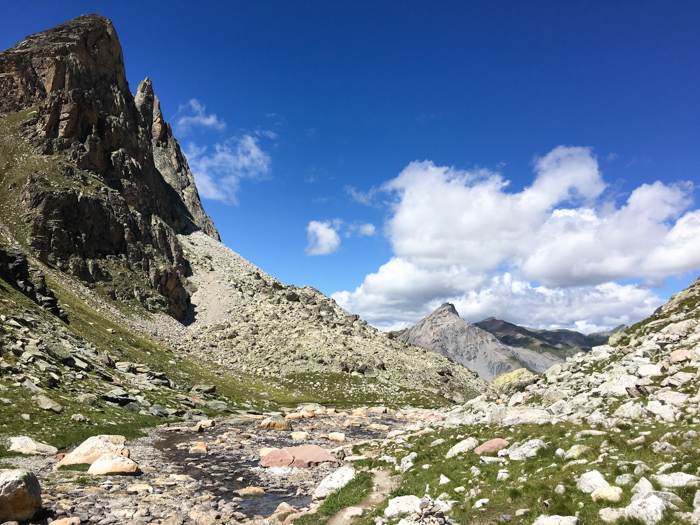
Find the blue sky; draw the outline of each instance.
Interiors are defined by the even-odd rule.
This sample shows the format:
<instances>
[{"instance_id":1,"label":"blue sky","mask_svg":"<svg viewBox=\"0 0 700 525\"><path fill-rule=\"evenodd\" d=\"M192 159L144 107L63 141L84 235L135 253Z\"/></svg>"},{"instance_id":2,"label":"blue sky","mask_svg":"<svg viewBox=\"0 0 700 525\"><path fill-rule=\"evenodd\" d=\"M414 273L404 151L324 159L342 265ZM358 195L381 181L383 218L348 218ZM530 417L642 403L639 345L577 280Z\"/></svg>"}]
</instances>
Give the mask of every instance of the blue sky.
<instances>
[{"instance_id":1,"label":"blue sky","mask_svg":"<svg viewBox=\"0 0 700 525\"><path fill-rule=\"evenodd\" d=\"M700 123L700 5L696 2L362 2L203 2L194 10L191 2L1 2L0 49L10 47L29 34L96 10L113 21L122 45L131 90L148 75L193 169L205 205L227 245L285 283L314 286L381 329L414 323L447 299L471 322L493 316L536 327L569 327L588 331L640 320L700 274L700 214L697 210Z\"/></svg>"}]
</instances>

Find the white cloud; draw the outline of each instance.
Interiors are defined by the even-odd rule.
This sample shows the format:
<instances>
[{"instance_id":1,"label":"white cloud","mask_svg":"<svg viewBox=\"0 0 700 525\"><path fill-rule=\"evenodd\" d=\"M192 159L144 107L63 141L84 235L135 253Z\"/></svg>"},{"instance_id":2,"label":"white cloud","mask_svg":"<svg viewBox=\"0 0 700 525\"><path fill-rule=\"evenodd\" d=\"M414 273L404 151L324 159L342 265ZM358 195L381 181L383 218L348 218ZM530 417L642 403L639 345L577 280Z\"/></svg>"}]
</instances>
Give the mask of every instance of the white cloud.
<instances>
[{"instance_id":1,"label":"white cloud","mask_svg":"<svg viewBox=\"0 0 700 525\"><path fill-rule=\"evenodd\" d=\"M373 187L369 191L365 192L358 191L357 188L348 185L344 188L346 193L350 196L352 200L361 204L368 206L372 204L374 196L377 192L377 189Z\"/></svg>"},{"instance_id":2,"label":"white cloud","mask_svg":"<svg viewBox=\"0 0 700 525\"><path fill-rule=\"evenodd\" d=\"M338 250L341 241L337 231L342 222L335 218L333 224L329 221L320 222L318 221L310 221L307 227L307 231L309 243L305 251L309 256L330 254Z\"/></svg>"},{"instance_id":3,"label":"white cloud","mask_svg":"<svg viewBox=\"0 0 700 525\"><path fill-rule=\"evenodd\" d=\"M236 196L241 180L246 178L253 179L263 178L269 173L271 166L271 158L258 145L257 139L248 134L237 137L233 137L222 143L214 145L214 152L208 153L207 148L190 144L185 153L194 176L201 197L216 200L227 203L234 204L238 202Z\"/></svg>"},{"instance_id":4,"label":"white cloud","mask_svg":"<svg viewBox=\"0 0 700 525\"><path fill-rule=\"evenodd\" d=\"M406 321L415 322L447 299L461 306L460 313L473 321L490 315L537 326L593 327L602 328L637 320L651 313L662 301L650 291L635 285L619 285L614 282L633 278L659 282L669 275L700 269L700 211L687 211L692 203L692 184L644 184L635 189L621 206L605 198L606 186L590 148L558 147L535 162L535 177L532 185L518 192L508 192L508 181L499 173L486 170L461 171L427 162L412 162L395 178L380 188L394 198L386 228L395 256L373 273L355 290L333 294L338 302L378 326L393 326Z\"/></svg>"},{"instance_id":5,"label":"white cloud","mask_svg":"<svg viewBox=\"0 0 700 525\"><path fill-rule=\"evenodd\" d=\"M361 236L372 236L376 233L376 229L374 225L370 223L366 223L359 226L358 230L358 234Z\"/></svg>"},{"instance_id":6,"label":"white cloud","mask_svg":"<svg viewBox=\"0 0 700 525\"><path fill-rule=\"evenodd\" d=\"M196 99L191 99L185 104L179 106L177 115L174 120L174 126L178 134L185 134L190 131L193 127L197 126L207 128L211 128L222 132L226 126L224 122L218 119L217 115L213 113L207 115L205 105Z\"/></svg>"}]
</instances>

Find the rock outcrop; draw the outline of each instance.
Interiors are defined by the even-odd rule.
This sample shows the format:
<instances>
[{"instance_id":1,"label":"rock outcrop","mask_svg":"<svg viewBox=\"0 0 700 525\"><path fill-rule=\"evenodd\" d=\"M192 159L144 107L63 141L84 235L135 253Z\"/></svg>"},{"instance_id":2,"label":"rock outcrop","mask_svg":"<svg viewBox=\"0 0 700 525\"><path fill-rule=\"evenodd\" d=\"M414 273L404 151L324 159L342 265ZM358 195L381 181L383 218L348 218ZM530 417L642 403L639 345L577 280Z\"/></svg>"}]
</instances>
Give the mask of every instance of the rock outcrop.
<instances>
[{"instance_id":1,"label":"rock outcrop","mask_svg":"<svg viewBox=\"0 0 700 525\"><path fill-rule=\"evenodd\" d=\"M23 174L12 187L30 231L26 241L41 258L87 282L113 283L105 286L114 294L139 301L150 310L165 310L180 319L187 308L188 296L183 281L188 268L175 234L202 230L218 240L218 233L202 208L190 169L163 116L149 78L141 82L135 98L128 88L120 43L109 19L96 15L85 15L33 36L0 54L0 118L17 123L13 129L33 146L33 155L45 158L34 162L42 167ZM134 281L147 284L134 288ZM127 270L137 277L123 275Z\"/></svg>"},{"instance_id":2,"label":"rock outcrop","mask_svg":"<svg viewBox=\"0 0 700 525\"><path fill-rule=\"evenodd\" d=\"M511 347L504 344L491 334L461 318L452 304L446 303L398 337L403 341L420 346L449 357L478 373L482 379L489 380L499 375L525 366L537 372L542 372L561 359L549 353L540 353L523 348Z\"/></svg>"}]
</instances>

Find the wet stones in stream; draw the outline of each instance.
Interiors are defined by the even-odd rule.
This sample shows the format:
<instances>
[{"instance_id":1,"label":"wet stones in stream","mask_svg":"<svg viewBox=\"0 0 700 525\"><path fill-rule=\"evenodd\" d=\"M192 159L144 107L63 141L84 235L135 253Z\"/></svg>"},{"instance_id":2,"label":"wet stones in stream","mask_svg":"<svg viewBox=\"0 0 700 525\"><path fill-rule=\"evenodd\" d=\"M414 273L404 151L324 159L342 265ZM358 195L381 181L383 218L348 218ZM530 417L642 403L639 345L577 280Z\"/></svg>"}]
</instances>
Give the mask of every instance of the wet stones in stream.
<instances>
[{"instance_id":1,"label":"wet stones in stream","mask_svg":"<svg viewBox=\"0 0 700 525\"><path fill-rule=\"evenodd\" d=\"M81 472L53 470L57 460L38 457L9 458L16 465L33 471L41 481L44 511L30 523L43 525L62 518L77 517L84 523L107 525L119 523L177 525L228 523L271 516L282 502L301 510L311 505L311 495L322 479L339 467L335 464L325 463L313 468L279 467L264 468L260 466L260 450L307 445L316 445L332 452L340 465L348 463L353 445L364 441L386 437L386 430L400 428L407 422L390 414L376 414L357 416L315 414L316 416L292 420L292 429L276 430L261 428L259 420L236 417L219 420L210 428L205 425L150 428L147 436L127 443L132 458L138 462L142 474L138 476L91 476ZM346 437L344 442L331 441L328 436L333 432L342 432Z\"/></svg>"}]
</instances>

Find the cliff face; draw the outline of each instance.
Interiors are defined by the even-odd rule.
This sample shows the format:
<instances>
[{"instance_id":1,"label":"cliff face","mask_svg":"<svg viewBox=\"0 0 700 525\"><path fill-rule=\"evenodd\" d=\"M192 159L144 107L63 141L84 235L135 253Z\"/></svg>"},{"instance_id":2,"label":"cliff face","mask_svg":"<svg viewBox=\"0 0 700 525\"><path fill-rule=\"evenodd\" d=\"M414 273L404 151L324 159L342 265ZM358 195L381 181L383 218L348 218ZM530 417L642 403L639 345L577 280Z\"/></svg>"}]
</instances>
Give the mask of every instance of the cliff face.
<instances>
[{"instance_id":1,"label":"cliff face","mask_svg":"<svg viewBox=\"0 0 700 525\"><path fill-rule=\"evenodd\" d=\"M424 347L446 356L466 366L478 374L482 379L489 380L498 375L523 367L528 368L537 372L542 372L561 359L549 354L542 354L523 348L506 346L493 335L461 318L453 305L446 303L412 327L398 337L408 343Z\"/></svg>"},{"instance_id":2,"label":"cliff face","mask_svg":"<svg viewBox=\"0 0 700 525\"><path fill-rule=\"evenodd\" d=\"M7 121L3 129L19 133L33 148L31 154L45 157L41 169L28 172L12 186L24 222L29 225L25 242L44 260L88 282L108 283L106 293L143 302L150 310L166 309L172 315L181 319L189 302L183 279L189 270L176 234L201 230L218 240L218 232L202 208L191 171L163 115L149 79L140 84L135 98L130 91L126 78L121 47L111 21L98 15L86 15L30 37L0 54L0 117ZM4 162L17 167L19 156ZM145 284L133 290L133 281Z\"/></svg>"}]
</instances>

